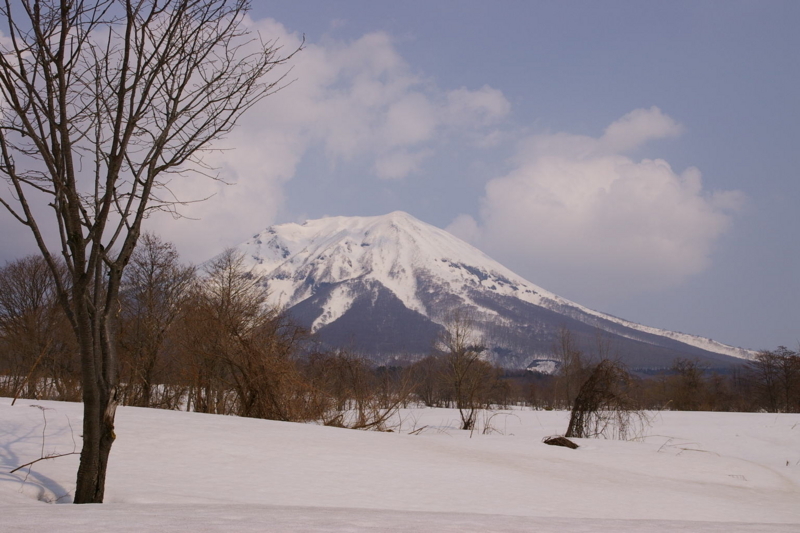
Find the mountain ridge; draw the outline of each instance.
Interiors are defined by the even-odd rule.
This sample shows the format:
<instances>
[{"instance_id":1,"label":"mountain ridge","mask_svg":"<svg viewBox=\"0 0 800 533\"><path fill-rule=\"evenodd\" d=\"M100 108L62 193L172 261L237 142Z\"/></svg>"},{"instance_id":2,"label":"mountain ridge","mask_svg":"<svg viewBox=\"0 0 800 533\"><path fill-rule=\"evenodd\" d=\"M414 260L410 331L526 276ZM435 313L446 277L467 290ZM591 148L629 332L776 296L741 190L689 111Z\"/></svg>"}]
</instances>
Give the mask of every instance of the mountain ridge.
<instances>
[{"instance_id":1,"label":"mountain ridge","mask_svg":"<svg viewBox=\"0 0 800 533\"><path fill-rule=\"evenodd\" d=\"M752 358L753 352L701 337L642 325L591 309L561 297L521 277L476 248L441 229L423 222L402 211L396 211L386 215L369 217L332 217L271 226L237 247L255 273L264 277L271 293L272 302L285 308L333 347L348 335L358 347L358 336L371 334L367 329L381 324L353 324L348 332L331 333L340 330L348 314L357 313L381 303L386 306L386 320L391 321L391 313L399 314L417 325L407 335L419 334L420 317L403 312L391 298L396 298L404 308L441 328L448 313L456 308L469 308L479 317L477 327L492 346L495 360L504 366L525 367L525 359L547 358L559 322L569 323L581 330L594 328L612 336L616 343L625 345L621 358L636 362L635 351L651 353L641 364L645 367L658 366L659 357L667 367L679 355L711 361L712 365L731 366L737 360ZM368 354L379 358L402 352L402 346L383 345L384 354L374 353L380 343L374 343ZM423 342L412 342L416 350L433 341L427 337ZM432 326L425 329L425 337L431 336Z\"/></svg>"}]
</instances>

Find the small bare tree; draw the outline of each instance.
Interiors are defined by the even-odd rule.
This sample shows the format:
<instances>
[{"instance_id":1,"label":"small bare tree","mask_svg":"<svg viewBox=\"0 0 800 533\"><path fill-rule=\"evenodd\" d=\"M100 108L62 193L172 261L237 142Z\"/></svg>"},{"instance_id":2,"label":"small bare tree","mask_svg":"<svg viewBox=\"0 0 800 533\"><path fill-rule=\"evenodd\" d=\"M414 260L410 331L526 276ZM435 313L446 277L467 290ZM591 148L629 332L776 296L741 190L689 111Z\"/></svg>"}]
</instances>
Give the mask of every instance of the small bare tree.
<instances>
[{"instance_id":1,"label":"small bare tree","mask_svg":"<svg viewBox=\"0 0 800 533\"><path fill-rule=\"evenodd\" d=\"M74 503L102 503L108 457L113 442L118 378L114 320L119 312L118 295L124 271L139 238L143 220L152 209L176 209L168 187L170 178L188 170L207 171L199 157L213 142L231 130L239 117L258 101L276 89L278 81L263 83L265 75L292 55L279 56L279 47L250 36L242 22L250 6L247 0L24 0L0 3L4 37L0 45L0 170L11 190L0 198L0 203L23 225L29 228L55 280L58 297L77 340L81 360L84 409L83 442ZM58 254L62 257L68 272L68 284L59 277ZM55 249L47 239L51 229L58 235Z\"/></svg>"},{"instance_id":2,"label":"small bare tree","mask_svg":"<svg viewBox=\"0 0 800 533\"><path fill-rule=\"evenodd\" d=\"M470 310L456 309L444 320L444 329L437 342L436 348L444 362L443 369L445 383L450 385L455 403L461 417L461 429L474 429L478 410L488 405L488 393L491 388L492 366L481 358L485 350L476 331L474 318Z\"/></svg>"}]
</instances>

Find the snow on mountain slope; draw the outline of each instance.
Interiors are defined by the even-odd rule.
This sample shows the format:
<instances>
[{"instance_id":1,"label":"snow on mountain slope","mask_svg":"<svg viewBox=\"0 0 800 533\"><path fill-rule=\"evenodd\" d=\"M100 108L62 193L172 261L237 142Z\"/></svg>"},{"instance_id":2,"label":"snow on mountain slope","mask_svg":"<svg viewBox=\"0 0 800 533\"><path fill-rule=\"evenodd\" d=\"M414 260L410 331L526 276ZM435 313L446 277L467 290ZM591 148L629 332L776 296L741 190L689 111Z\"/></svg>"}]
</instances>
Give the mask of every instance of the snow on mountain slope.
<instances>
[{"instance_id":1,"label":"snow on mountain slope","mask_svg":"<svg viewBox=\"0 0 800 533\"><path fill-rule=\"evenodd\" d=\"M397 211L384 216L368 217L334 217L308 221L303 224L285 224L269 228L240 247L257 270L270 278L274 298L282 304L292 306L310 296L314 285L341 282L356 279L374 279L386 286L410 309L426 314L426 309L417 296L417 274L434 271L437 277L448 282L453 289L459 290L460 285L471 282L472 275L451 265L476 265L496 271L499 276L516 276L475 248L440 229L421 222L405 213ZM336 299L331 301L332 308L349 297L345 294L338 294ZM501 292L514 294L506 287Z\"/></svg>"},{"instance_id":2,"label":"snow on mountain slope","mask_svg":"<svg viewBox=\"0 0 800 533\"><path fill-rule=\"evenodd\" d=\"M752 357L752 352L700 337L644 326L595 311L560 297L522 278L474 247L440 229L420 221L404 212L396 211L383 216L365 217L333 217L273 226L254 236L240 247L251 267L268 281L274 303L290 308L313 297L325 296L317 303L322 309L311 325L314 331L334 323L349 311L356 300L365 297L364 286L383 286L399 299L405 307L437 323L442 323L445 306L436 304L446 300L475 309L487 320L503 323L514 321L496 307L485 302L512 298L601 329L614 325L616 335L648 344L658 344L663 340L670 340L708 352L746 359ZM372 294L373 304L378 295Z\"/></svg>"}]
</instances>

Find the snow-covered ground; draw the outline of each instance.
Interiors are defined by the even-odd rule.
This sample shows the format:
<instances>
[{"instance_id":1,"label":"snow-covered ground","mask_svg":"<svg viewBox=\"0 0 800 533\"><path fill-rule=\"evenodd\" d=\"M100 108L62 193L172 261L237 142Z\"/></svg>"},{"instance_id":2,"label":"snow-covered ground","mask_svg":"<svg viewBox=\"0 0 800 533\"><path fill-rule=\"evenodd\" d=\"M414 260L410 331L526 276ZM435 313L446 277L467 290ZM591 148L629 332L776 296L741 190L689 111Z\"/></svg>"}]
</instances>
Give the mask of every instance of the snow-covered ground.
<instances>
[{"instance_id":1,"label":"snow-covered ground","mask_svg":"<svg viewBox=\"0 0 800 533\"><path fill-rule=\"evenodd\" d=\"M494 415L490 433L457 431L457 412L440 409L404 410L401 427L394 433L364 432L310 425L124 407L117 414L117 441L112 451L107 482L106 504L99 506L49 505L36 500L70 502L78 459L77 454L41 462L10 475L12 469L44 454L69 452L80 448L81 405L68 403L0 400L0 531L507 531L568 532L699 531L703 532L800 531L800 415L666 412L655 415L643 438L636 441L576 440L582 446L576 450L543 445L541 439L566 429L567 413L522 410ZM43 415L48 419L42 445Z\"/></svg>"}]
</instances>

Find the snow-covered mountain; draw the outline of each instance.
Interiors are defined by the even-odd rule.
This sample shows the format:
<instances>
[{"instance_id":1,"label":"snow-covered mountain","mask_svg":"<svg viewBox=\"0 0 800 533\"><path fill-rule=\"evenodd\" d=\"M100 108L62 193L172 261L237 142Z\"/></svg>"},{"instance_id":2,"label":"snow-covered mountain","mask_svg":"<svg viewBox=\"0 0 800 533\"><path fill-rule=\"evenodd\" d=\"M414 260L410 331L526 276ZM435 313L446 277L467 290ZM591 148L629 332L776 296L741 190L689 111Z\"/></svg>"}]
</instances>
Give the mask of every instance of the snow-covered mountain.
<instances>
[{"instance_id":1,"label":"snow-covered mountain","mask_svg":"<svg viewBox=\"0 0 800 533\"><path fill-rule=\"evenodd\" d=\"M520 277L474 247L440 229L398 211L379 217L333 217L272 226L238 247L256 274L264 276L274 302L283 306L329 345L349 348L382 360L428 353L445 320L456 309L469 309L492 356L506 367L519 368L549 356L560 327L567 327L588 353L596 343L598 332L611 344L612 352L636 368L667 368L676 357L696 358L713 367L725 367L752 356L752 352L705 338L647 327L598 312L560 297Z\"/></svg>"}]
</instances>

